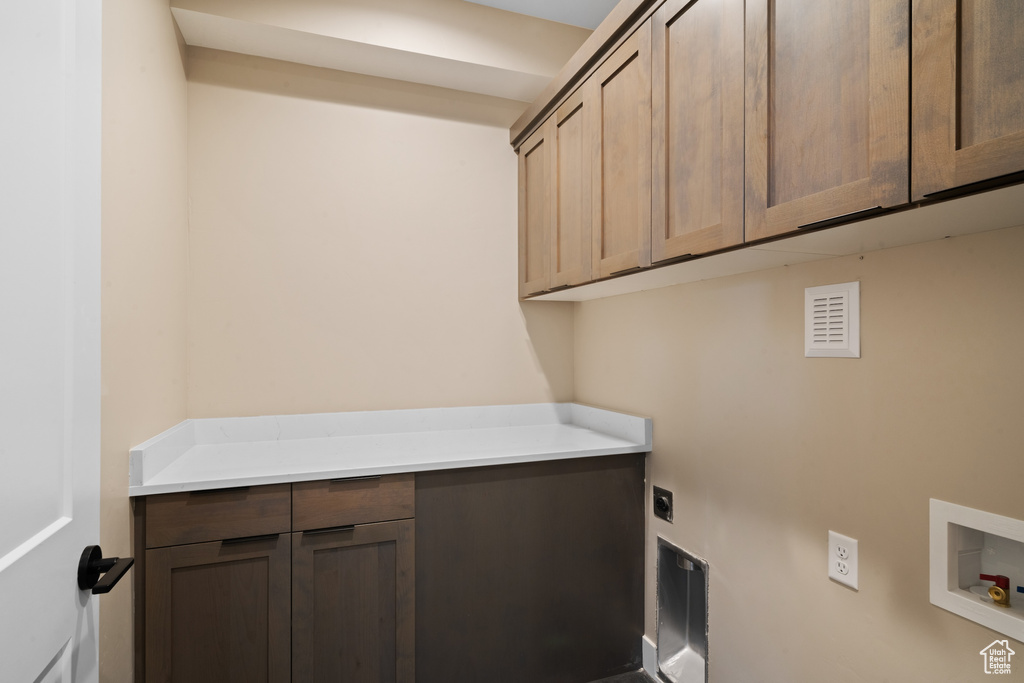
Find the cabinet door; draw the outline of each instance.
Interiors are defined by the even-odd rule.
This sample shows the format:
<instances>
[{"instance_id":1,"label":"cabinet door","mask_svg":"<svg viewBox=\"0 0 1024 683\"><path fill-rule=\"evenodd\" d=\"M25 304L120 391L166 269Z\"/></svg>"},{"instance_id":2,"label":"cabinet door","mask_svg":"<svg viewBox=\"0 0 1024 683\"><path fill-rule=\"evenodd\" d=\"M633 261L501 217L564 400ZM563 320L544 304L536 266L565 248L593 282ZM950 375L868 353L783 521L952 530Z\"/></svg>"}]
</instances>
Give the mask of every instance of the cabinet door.
<instances>
[{"instance_id":1,"label":"cabinet door","mask_svg":"<svg viewBox=\"0 0 1024 683\"><path fill-rule=\"evenodd\" d=\"M555 112L555 152L552 156L554 163L552 171L555 186L550 263L551 271L550 288L555 288L585 283L591 279L592 256L591 220L592 176L591 166L596 144L591 128L591 103L584 98L584 90L582 87Z\"/></svg>"},{"instance_id":2,"label":"cabinet door","mask_svg":"<svg viewBox=\"0 0 1024 683\"><path fill-rule=\"evenodd\" d=\"M644 616L644 454L629 454L417 473L417 683L578 683L601 680L640 667Z\"/></svg>"},{"instance_id":3,"label":"cabinet door","mask_svg":"<svg viewBox=\"0 0 1024 683\"><path fill-rule=\"evenodd\" d=\"M216 542L159 548L146 551L146 680L155 683L287 683L290 679L290 557L289 534L241 542Z\"/></svg>"},{"instance_id":4,"label":"cabinet door","mask_svg":"<svg viewBox=\"0 0 1024 683\"><path fill-rule=\"evenodd\" d=\"M593 102L595 121L594 133L597 138L596 156L593 161L592 229L593 233L593 277L599 278L650 265L651 212L651 26L648 21L619 47L584 84L584 97Z\"/></svg>"},{"instance_id":5,"label":"cabinet door","mask_svg":"<svg viewBox=\"0 0 1024 683\"><path fill-rule=\"evenodd\" d=\"M296 681L308 682L383 683L412 683L415 675L414 648L414 520L362 525L324 533L292 533L293 557L292 597L293 601L293 673Z\"/></svg>"},{"instance_id":6,"label":"cabinet door","mask_svg":"<svg viewBox=\"0 0 1024 683\"><path fill-rule=\"evenodd\" d=\"M743 77L744 0L668 0L653 16L652 53L653 159L652 260L656 262L681 256L702 254L743 243L743 176L744 92Z\"/></svg>"},{"instance_id":7,"label":"cabinet door","mask_svg":"<svg viewBox=\"0 0 1024 683\"><path fill-rule=\"evenodd\" d=\"M777 235L832 220L909 202L909 3L905 0L830 0L821 3L802 0L747 0L746 108L746 235L748 241Z\"/></svg>"},{"instance_id":8,"label":"cabinet door","mask_svg":"<svg viewBox=\"0 0 1024 683\"><path fill-rule=\"evenodd\" d=\"M913 199L918 200L931 194L1017 172L1024 171L1024 12L1020 3L1001 0L913 0L913 166Z\"/></svg>"},{"instance_id":9,"label":"cabinet door","mask_svg":"<svg viewBox=\"0 0 1024 683\"><path fill-rule=\"evenodd\" d=\"M549 287L550 238L552 215L552 153L554 130L554 120L550 119L525 141L519 151L518 169L519 181L518 219L519 223L519 294L521 298L546 291Z\"/></svg>"}]
</instances>

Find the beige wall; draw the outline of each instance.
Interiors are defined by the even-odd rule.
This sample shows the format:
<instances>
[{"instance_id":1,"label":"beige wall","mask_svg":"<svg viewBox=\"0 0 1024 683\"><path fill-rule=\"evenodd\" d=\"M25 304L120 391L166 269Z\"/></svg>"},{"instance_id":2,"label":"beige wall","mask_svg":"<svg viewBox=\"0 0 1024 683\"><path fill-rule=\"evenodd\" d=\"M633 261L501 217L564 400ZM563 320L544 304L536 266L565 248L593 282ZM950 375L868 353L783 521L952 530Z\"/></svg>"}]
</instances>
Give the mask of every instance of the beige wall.
<instances>
[{"instance_id":1,"label":"beige wall","mask_svg":"<svg viewBox=\"0 0 1024 683\"><path fill-rule=\"evenodd\" d=\"M516 303L516 157L507 144L507 129L523 105L491 98L202 49L190 50L188 159L190 210L189 249L189 415L195 417L381 409L569 400L572 389L572 306Z\"/></svg>"},{"instance_id":2,"label":"beige wall","mask_svg":"<svg viewBox=\"0 0 1024 683\"><path fill-rule=\"evenodd\" d=\"M131 556L129 503L127 495L128 448L186 418L186 168L186 130L184 46L179 41L166 0L105 0L103 7L102 382L101 450L102 454L101 543L106 555ZM124 587L102 597L100 612L100 680L120 683L131 680L131 591Z\"/></svg>"},{"instance_id":3,"label":"beige wall","mask_svg":"<svg viewBox=\"0 0 1024 683\"><path fill-rule=\"evenodd\" d=\"M506 131L522 110L521 103L199 49L188 53L172 23L166 0L111 0L104 5L102 544L107 554L130 555L130 509L127 494L127 449L188 417L528 402L570 399L572 388L572 307L516 303L516 167ZM132 672L130 591L116 591L105 597L101 609L100 680L129 681Z\"/></svg>"},{"instance_id":4,"label":"beige wall","mask_svg":"<svg viewBox=\"0 0 1024 683\"><path fill-rule=\"evenodd\" d=\"M1024 397L1024 305L1024 227L813 263L578 304L575 311L575 400L654 417L653 483L675 491L675 523L654 520L649 538L647 632L654 636L653 550L658 533L710 561L711 681L967 681L984 679L979 651L999 634L928 604L928 499L932 497L1024 519L1020 472ZM802 348L804 287L861 281L862 359L805 359ZM829 528L859 539L861 589L856 593L827 579L826 551ZM1016 680L1024 679L1024 666L1016 666Z\"/></svg>"}]
</instances>

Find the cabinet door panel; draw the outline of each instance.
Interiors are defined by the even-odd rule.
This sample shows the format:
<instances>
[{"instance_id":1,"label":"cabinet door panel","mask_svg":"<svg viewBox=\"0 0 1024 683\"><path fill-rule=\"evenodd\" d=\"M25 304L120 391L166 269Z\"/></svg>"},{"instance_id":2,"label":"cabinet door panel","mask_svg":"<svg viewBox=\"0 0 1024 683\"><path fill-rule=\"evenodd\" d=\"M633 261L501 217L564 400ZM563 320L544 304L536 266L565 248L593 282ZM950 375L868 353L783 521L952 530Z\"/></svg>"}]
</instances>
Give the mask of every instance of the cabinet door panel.
<instances>
[{"instance_id":1,"label":"cabinet door panel","mask_svg":"<svg viewBox=\"0 0 1024 683\"><path fill-rule=\"evenodd\" d=\"M640 668L644 607L644 455L634 454L417 473L417 683L483 682L490 683L558 683L594 681Z\"/></svg>"},{"instance_id":2,"label":"cabinet door panel","mask_svg":"<svg viewBox=\"0 0 1024 683\"><path fill-rule=\"evenodd\" d=\"M769 237L839 216L894 206L908 202L909 6L899 0L834 0L812 3L795 0L750 0L747 5L746 230L748 241Z\"/></svg>"},{"instance_id":3,"label":"cabinet door panel","mask_svg":"<svg viewBox=\"0 0 1024 683\"><path fill-rule=\"evenodd\" d=\"M363 683L412 683L414 675L414 521L358 525L354 529L327 533L293 533L293 673L297 681Z\"/></svg>"},{"instance_id":4,"label":"cabinet door panel","mask_svg":"<svg viewBox=\"0 0 1024 683\"><path fill-rule=\"evenodd\" d=\"M519 153L519 295L525 297L545 291L549 288L550 237L552 214L552 175L553 119L550 119L521 146Z\"/></svg>"},{"instance_id":5,"label":"cabinet door panel","mask_svg":"<svg viewBox=\"0 0 1024 683\"><path fill-rule=\"evenodd\" d=\"M233 545L217 542L159 548L146 551L146 680L163 683L287 683L290 679L290 554L288 534Z\"/></svg>"},{"instance_id":6,"label":"cabinet door panel","mask_svg":"<svg viewBox=\"0 0 1024 683\"><path fill-rule=\"evenodd\" d=\"M654 262L690 254L699 254L739 244L743 241L743 70L744 0L668 0L653 16L652 52L654 163L653 175L652 258Z\"/></svg>"},{"instance_id":7,"label":"cabinet door panel","mask_svg":"<svg viewBox=\"0 0 1024 683\"><path fill-rule=\"evenodd\" d=\"M1024 171L1024 16L1019 3L983 0L915 0L913 4L913 198L920 199L931 194L1017 172Z\"/></svg>"},{"instance_id":8,"label":"cabinet door panel","mask_svg":"<svg viewBox=\"0 0 1024 683\"><path fill-rule=\"evenodd\" d=\"M556 111L556 144L557 152L554 156L555 200L555 212L552 219L551 288L581 284L591 279L591 214L592 178L591 167L594 143L591 127L591 102L583 100L584 89L580 89Z\"/></svg>"},{"instance_id":9,"label":"cabinet door panel","mask_svg":"<svg viewBox=\"0 0 1024 683\"><path fill-rule=\"evenodd\" d=\"M650 265L651 183L651 24L647 22L622 44L583 86L588 92L583 96L594 103L596 135L599 143L593 163L593 275L597 278Z\"/></svg>"}]
</instances>

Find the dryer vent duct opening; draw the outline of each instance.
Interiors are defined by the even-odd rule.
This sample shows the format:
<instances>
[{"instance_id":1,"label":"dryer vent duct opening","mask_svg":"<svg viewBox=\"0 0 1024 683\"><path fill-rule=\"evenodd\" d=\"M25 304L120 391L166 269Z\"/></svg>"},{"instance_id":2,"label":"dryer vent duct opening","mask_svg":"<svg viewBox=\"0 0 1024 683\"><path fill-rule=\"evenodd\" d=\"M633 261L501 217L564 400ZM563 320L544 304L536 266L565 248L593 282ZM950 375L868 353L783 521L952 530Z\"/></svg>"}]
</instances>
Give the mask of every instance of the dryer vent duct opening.
<instances>
[{"instance_id":1,"label":"dryer vent duct opening","mask_svg":"<svg viewBox=\"0 0 1024 683\"><path fill-rule=\"evenodd\" d=\"M707 617L708 563L659 537L658 542L657 587L658 615L657 647L659 680L671 683L704 683L708 680L707 651Z\"/></svg>"}]
</instances>

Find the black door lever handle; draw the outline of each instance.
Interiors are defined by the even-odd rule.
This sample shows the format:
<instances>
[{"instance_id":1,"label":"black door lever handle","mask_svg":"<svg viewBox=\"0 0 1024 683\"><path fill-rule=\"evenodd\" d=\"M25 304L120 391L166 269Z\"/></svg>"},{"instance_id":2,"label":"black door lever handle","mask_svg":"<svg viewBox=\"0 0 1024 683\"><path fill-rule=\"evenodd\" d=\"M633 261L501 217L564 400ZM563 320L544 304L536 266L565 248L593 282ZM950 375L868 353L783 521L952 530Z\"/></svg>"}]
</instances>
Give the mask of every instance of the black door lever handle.
<instances>
[{"instance_id":1,"label":"black door lever handle","mask_svg":"<svg viewBox=\"0 0 1024 683\"><path fill-rule=\"evenodd\" d=\"M134 563L134 559L130 557L124 558L103 558L100 546L92 545L85 548L81 557L78 569L78 585L81 590L91 590L91 594L101 594L108 593ZM105 575L100 579L101 574Z\"/></svg>"}]
</instances>

